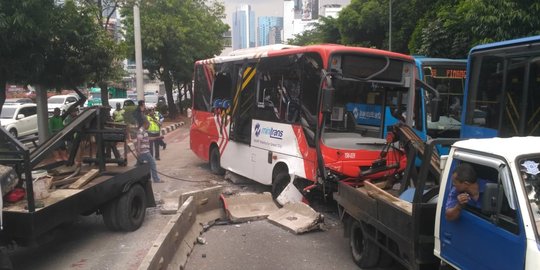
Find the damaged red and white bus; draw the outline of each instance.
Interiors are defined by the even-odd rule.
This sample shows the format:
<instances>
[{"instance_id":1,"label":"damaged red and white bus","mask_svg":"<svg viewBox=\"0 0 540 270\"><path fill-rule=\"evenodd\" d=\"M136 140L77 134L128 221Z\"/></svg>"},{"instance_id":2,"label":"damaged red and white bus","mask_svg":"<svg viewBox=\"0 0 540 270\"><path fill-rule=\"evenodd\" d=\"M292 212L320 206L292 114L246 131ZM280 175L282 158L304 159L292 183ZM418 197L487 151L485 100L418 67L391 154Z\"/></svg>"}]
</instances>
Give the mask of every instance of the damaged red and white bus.
<instances>
[{"instance_id":1,"label":"damaged red and white bus","mask_svg":"<svg viewBox=\"0 0 540 270\"><path fill-rule=\"evenodd\" d=\"M328 195L341 181L358 187L365 179L393 177L405 169L406 157L400 146L393 143L387 143L386 136L389 127L400 121L412 126L419 125L421 120L414 104L419 102L419 82L416 78L414 59L410 56L381 50L337 45L318 45L301 47L282 45L275 45L237 51L228 56L197 61L195 65L193 106L190 133L190 147L197 156L209 162L212 172L222 174L227 170L272 187L272 195L281 203L301 200L306 193L315 188L320 188ZM431 116L432 122L437 117Z\"/></svg>"}]
</instances>

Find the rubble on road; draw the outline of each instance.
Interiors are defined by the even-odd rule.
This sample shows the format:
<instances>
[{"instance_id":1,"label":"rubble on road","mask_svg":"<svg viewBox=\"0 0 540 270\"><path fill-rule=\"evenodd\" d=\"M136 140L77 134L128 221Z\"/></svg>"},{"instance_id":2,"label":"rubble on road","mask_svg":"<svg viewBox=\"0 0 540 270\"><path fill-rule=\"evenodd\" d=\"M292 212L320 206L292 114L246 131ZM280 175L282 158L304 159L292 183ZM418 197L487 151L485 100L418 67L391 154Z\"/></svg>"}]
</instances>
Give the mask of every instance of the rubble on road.
<instances>
[{"instance_id":1,"label":"rubble on road","mask_svg":"<svg viewBox=\"0 0 540 270\"><path fill-rule=\"evenodd\" d=\"M319 213L314 210L309 206L303 203L288 203L281 208L277 211L268 216L268 220L272 223L288 230L296 234L300 234L316 229L320 229L320 225L323 220L323 216Z\"/></svg>"},{"instance_id":2,"label":"rubble on road","mask_svg":"<svg viewBox=\"0 0 540 270\"><path fill-rule=\"evenodd\" d=\"M227 215L231 222L238 223L246 222L252 220L258 220L267 218L271 213L275 212L279 209L273 200L271 194L267 192L261 194L249 193L244 193L224 198L224 204Z\"/></svg>"}]
</instances>

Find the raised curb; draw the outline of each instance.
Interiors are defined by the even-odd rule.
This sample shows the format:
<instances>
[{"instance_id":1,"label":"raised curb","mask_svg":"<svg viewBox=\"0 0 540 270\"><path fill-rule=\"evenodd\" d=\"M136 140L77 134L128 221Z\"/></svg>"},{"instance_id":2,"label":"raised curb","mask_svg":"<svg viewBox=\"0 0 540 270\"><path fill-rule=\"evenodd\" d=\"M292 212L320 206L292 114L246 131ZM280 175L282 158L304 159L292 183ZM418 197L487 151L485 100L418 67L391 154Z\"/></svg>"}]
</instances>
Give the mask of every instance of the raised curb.
<instances>
[{"instance_id":1,"label":"raised curb","mask_svg":"<svg viewBox=\"0 0 540 270\"><path fill-rule=\"evenodd\" d=\"M181 123L173 123L164 127L161 128L161 135L166 135L166 134L175 130L184 124L184 122L179 122Z\"/></svg>"}]
</instances>

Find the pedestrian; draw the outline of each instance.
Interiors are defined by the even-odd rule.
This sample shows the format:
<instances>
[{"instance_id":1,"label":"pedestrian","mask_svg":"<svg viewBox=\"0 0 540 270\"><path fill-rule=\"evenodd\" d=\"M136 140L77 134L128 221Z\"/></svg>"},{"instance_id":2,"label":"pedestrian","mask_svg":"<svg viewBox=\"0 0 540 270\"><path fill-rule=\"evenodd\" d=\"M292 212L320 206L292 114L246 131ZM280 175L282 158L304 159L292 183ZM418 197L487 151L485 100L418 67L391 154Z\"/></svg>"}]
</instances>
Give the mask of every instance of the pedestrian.
<instances>
[{"instance_id":1,"label":"pedestrian","mask_svg":"<svg viewBox=\"0 0 540 270\"><path fill-rule=\"evenodd\" d=\"M164 118L162 114L156 109L154 113L154 117L158 122L158 124L161 131L162 124L164 120ZM165 150L167 145L164 141L163 137L159 137L161 138L157 140L158 144L159 145L163 147L163 150Z\"/></svg>"},{"instance_id":2,"label":"pedestrian","mask_svg":"<svg viewBox=\"0 0 540 270\"><path fill-rule=\"evenodd\" d=\"M150 124L146 119L141 120L143 121L138 122L138 129L136 147L136 151L138 159L137 165L140 165L144 163L149 163L151 170L151 177L154 183L162 183L157 172L157 168L156 163L154 159L150 153L150 147L152 139L149 136L147 130Z\"/></svg>"},{"instance_id":3,"label":"pedestrian","mask_svg":"<svg viewBox=\"0 0 540 270\"><path fill-rule=\"evenodd\" d=\"M53 115L49 120L48 126L50 135L53 136L59 132L64 128L64 124L62 118L60 114L60 110L59 108L55 108L53 112ZM68 159L65 144L66 143L62 142L61 146L57 149L53 151L53 155L55 159L55 161L65 161Z\"/></svg>"},{"instance_id":4,"label":"pedestrian","mask_svg":"<svg viewBox=\"0 0 540 270\"><path fill-rule=\"evenodd\" d=\"M160 127L154 113L153 109L154 108L150 109L148 115L147 114L147 119L149 123L148 132L149 137L151 137L153 142L151 143L150 144L150 152L153 157L157 160L160 160L160 155L159 148L160 144L159 141L161 137L160 131Z\"/></svg>"},{"instance_id":5,"label":"pedestrian","mask_svg":"<svg viewBox=\"0 0 540 270\"><path fill-rule=\"evenodd\" d=\"M133 113L133 117L135 121L135 123L142 123L145 119L145 111L146 109L144 100L139 100L138 103L137 107Z\"/></svg>"},{"instance_id":6,"label":"pedestrian","mask_svg":"<svg viewBox=\"0 0 540 270\"><path fill-rule=\"evenodd\" d=\"M123 123L124 121L124 115L125 111L121 106L120 102L119 102L117 103L116 104L116 108L114 112L113 113L113 121L117 123Z\"/></svg>"}]
</instances>

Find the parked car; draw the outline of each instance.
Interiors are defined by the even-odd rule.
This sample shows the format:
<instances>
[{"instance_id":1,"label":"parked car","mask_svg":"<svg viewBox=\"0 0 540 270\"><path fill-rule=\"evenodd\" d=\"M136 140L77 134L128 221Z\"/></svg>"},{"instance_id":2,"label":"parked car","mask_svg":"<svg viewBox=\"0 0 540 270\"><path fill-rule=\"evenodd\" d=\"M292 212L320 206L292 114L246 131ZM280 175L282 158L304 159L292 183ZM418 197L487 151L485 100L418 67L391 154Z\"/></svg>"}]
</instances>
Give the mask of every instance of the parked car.
<instances>
[{"instance_id":1,"label":"parked car","mask_svg":"<svg viewBox=\"0 0 540 270\"><path fill-rule=\"evenodd\" d=\"M49 115L53 115L52 114L55 108L60 108L61 112L61 114L65 113L69 107L70 106L74 103L78 101L78 96L69 94L67 95L57 95L49 97L47 106L48 108Z\"/></svg>"},{"instance_id":2,"label":"parked car","mask_svg":"<svg viewBox=\"0 0 540 270\"><path fill-rule=\"evenodd\" d=\"M36 104L30 103L5 103L2 108L0 115L0 125L13 135L15 137L25 136L27 135L34 134L38 132L37 121L37 109Z\"/></svg>"},{"instance_id":3,"label":"parked car","mask_svg":"<svg viewBox=\"0 0 540 270\"><path fill-rule=\"evenodd\" d=\"M16 103L20 104L27 103L34 103L34 101L30 98L9 98L5 100L5 103Z\"/></svg>"},{"instance_id":4,"label":"parked car","mask_svg":"<svg viewBox=\"0 0 540 270\"><path fill-rule=\"evenodd\" d=\"M109 99L109 105L111 106L110 115L111 113L111 117L116 109L116 104L120 104L120 105L122 109L127 106L136 106L136 105L134 101L128 98L112 98L114 99Z\"/></svg>"}]
</instances>

